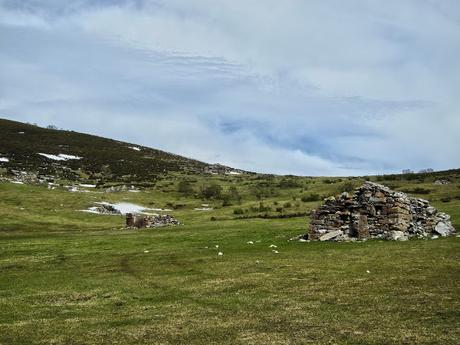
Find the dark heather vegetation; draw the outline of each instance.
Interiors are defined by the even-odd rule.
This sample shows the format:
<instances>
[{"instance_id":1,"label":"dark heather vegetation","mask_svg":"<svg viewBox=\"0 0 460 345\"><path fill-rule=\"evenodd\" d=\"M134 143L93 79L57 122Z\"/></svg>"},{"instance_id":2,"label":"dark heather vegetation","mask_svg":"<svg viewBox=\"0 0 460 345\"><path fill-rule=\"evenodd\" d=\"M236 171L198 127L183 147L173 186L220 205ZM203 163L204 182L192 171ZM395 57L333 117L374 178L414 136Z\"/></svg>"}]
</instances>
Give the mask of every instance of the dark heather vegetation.
<instances>
[{"instance_id":1,"label":"dark heather vegetation","mask_svg":"<svg viewBox=\"0 0 460 345\"><path fill-rule=\"evenodd\" d=\"M165 172L180 171L193 173L200 172L206 167L205 163L183 157L162 151L90 135L68 131L44 128L32 125L0 119L0 153L9 153L11 160L8 168L31 171L43 174L56 174L71 180L86 178L90 180L121 181L129 182L148 181L154 180ZM83 157L79 160L68 160L57 165L55 161L39 155L37 153L54 154L65 154Z\"/></svg>"},{"instance_id":2,"label":"dark heather vegetation","mask_svg":"<svg viewBox=\"0 0 460 345\"><path fill-rule=\"evenodd\" d=\"M358 186L365 180L371 180L428 200L438 209L451 215L455 228L460 229L460 170L418 174L341 178L319 178L254 174L229 175L204 173L205 164L144 147L141 152L126 148L132 145L95 137L14 123L1 122L0 154L10 156L10 162L0 162L0 344L328 344L457 344L460 337L460 238L456 237L400 242L371 241L348 243L299 242L288 240L307 231L310 211L320 205L323 199ZM81 213L98 201L130 202L152 208L165 208L184 225L142 230L124 230L124 216ZM55 190L37 180L20 184L10 183L22 177L15 170L38 172L42 168L54 176ZM35 156L36 152L55 154L64 153L85 157L81 161L49 162ZM98 181L98 186L82 192L68 192L68 185ZM108 193L108 187L120 187L133 184L140 192L134 193L121 189ZM132 163L130 170L119 170L118 159ZM449 185L434 184L439 179L449 180ZM26 132L18 140L13 133Z\"/></svg>"}]
</instances>

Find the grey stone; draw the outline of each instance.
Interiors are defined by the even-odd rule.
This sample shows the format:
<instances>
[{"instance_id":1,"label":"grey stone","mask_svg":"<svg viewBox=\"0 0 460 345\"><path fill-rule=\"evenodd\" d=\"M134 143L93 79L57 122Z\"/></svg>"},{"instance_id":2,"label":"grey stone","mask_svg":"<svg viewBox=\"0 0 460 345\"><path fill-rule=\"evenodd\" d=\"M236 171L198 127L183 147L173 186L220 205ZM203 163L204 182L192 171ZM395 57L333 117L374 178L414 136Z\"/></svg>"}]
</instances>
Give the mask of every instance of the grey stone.
<instances>
[{"instance_id":1,"label":"grey stone","mask_svg":"<svg viewBox=\"0 0 460 345\"><path fill-rule=\"evenodd\" d=\"M435 232L444 237L448 236L449 235L454 231L453 227L449 224L443 221L440 221L435 227Z\"/></svg>"},{"instance_id":2,"label":"grey stone","mask_svg":"<svg viewBox=\"0 0 460 345\"><path fill-rule=\"evenodd\" d=\"M392 231L389 235L391 240L400 241L407 241L408 239L408 235L401 231Z\"/></svg>"},{"instance_id":3,"label":"grey stone","mask_svg":"<svg viewBox=\"0 0 460 345\"><path fill-rule=\"evenodd\" d=\"M318 239L321 241L326 241L334 239L342 235L344 233L340 230L335 230L337 231L332 231L327 233L323 235Z\"/></svg>"}]
</instances>

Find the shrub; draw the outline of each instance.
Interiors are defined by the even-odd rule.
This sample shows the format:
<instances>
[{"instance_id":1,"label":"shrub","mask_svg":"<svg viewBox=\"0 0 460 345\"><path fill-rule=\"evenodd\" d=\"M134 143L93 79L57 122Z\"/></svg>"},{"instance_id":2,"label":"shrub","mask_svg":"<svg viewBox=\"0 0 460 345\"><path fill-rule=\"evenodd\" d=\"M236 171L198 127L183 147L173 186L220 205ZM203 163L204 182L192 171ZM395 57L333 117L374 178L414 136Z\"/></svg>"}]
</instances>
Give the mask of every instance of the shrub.
<instances>
[{"instance_id":1,"label":"shrub","mask_svg":"<svg viewBox=\"0 0 460 345\"><path fill-rule=\"evenodd\" d=\"M283 206L285 207L283 208L288 208L292 207L292 204L290 202L286 202Z\"/></svg>"},{"instance_id":2,"label":"shrub","mask_svg":"<svg viewBox=\"0 0 460 345\"><path fill-rule=\"evenodd\" d=\"M355 187L353 183L351 182L345 182L340 188L340 192L351 192L353 191Z\"/></svg>"},{"instance_id":3,"label":"shrub","mask_svg":"<svg viewBox=\"0 0 460 345\"><path fill-rule=\"evenodd\" d=\"M239 215L244 214L244 210L241 208L237 208L233 210L233 212L235 215Z\"/></svg>"},{"instance_id":4,"label":"shrub","mask_svg":"<svg viewBox=\"0 0 460 345\"><path fill-rule=\"evenodd\" d=\"M419 187L417 187L413 189L405 189L402 191L406 193L421 194L430 194L431 192L431 190Z\"/></svg>"},{"instance_id":5,"label":"shrub","mask_svg":"<svg viewBox=\"0 0 460 345\"><path fill-rule=\"evenodd\" d=\"M178 183L177 191L182 194L193 194L194 192L194 190L190 182L186 180L183 180Z\"/></svg>"},{"instance_id":6,"label":"shrub","mask_svg":"<svg viewBox=\"0 0 460 345\"><path fill-rule=\"evenodd\" d=\"M301 201L304 202L309 202L318 201L322 198L321 197L320 195L316 193L313 193L308 195L302 196Z\"/></svg>"},{"instance_id":7,"label":"shrub","mask_svg":"<svg viewBox=\"0 0 460 345\"><path fill-rule=\"evenodd\" d=\"M281 188L293 188L300 187L300 184L296 180L288 178L282 178L278 185Z\"/></svg>"},{"instance_id":8,"label":"shrub","mask_svg":"<svg viewBox=\"0 0 460 345\"><path fill-rule=\"evenodd\" d=\"M201 192L201 197L205 198L206 199L217 199L221 197L222 195L222 187L219 185L215 183L212 184L207 186L202 187Z\"/></svg>"}]
</instances>

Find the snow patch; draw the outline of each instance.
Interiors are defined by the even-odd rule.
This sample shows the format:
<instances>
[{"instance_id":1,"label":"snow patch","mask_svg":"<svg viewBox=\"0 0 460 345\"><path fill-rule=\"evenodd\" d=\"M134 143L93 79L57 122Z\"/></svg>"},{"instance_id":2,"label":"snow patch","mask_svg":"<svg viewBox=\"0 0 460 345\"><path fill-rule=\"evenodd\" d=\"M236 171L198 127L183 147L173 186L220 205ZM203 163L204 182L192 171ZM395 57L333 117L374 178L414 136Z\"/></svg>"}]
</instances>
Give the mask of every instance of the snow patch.
<instances>
[{"instance_id":1,"label":"snow patch","mask_svg":"<svg viewBox=\"0 0 460 345\"><path fill-rule=\"evenodd\" d=\"M9 162L9 159L5 157L0 157L0 162Z\"/></svg>"},{"instance_id":2,"label":"snow patch","mask_svg":"<svg viewBox=\"0 0 460 345\"><path fill-rule=\"evenodd\" d=\"M201 208L194 208L195 211L211 211L214 209L212 208L207 207L203 207Z\"/></svg>"},{"instance_id":3,"label":"snow patch","mask_svg":"<svg viewBox=\"0 0 460 345\"><path fill-rule=\"evenodd\" d=\"M241 172L231 171L226 174L231 175L241 175L241 173L239 173Z\"/></svg>"},{"instance_id":4,"label":"snow patch","mask_svg":"<svg viewBox=\"0 0 460 345\"><path fill-rule=\"evenodd\" d=\"M118 211L123 215L130 213L140 213L148 215L159 215L157 214L151 214L146 211L172 211L168 209L150 208L135 204L131 203L123 202L118 203L100 202L95 202L95 204L100 205L105 205L113 207L114 209ZM81 211L90 213L99 214L104 214L98 211L100 208L97 206L88 208L87 210L81 210Z\"/></svg>"},{"instance_id":5,"label":"snow patch","mask_svg":"<svg viewBox=\"0 0 460 345\"><path fill-rule=\"evenodd\" d=\"M91 188L96 188L96 185L90 184L79 184L80 187Z\"/></svg>"},{"instance_id":6,"label":"snow patch","mask_svg":"<svg viewBox=\"0 0 460 345\"><path fill-rule=\"evenodd\" d=\"M52 160L58 161L77 160L81 159L82 157L72 155L62 154L55 155L51 154L39 153L38 154Z\"/></svg>"},{"instance_id":7,"label":"snow patch","mask_svg":"<svg viewBox=\"0 0 460 345\"><path fill-rule=\"evenodd\" d=\"M136 151L140 151L142 150L138 147L132 146L130 147L129 148Z\"/></svg>"}]
</instances>

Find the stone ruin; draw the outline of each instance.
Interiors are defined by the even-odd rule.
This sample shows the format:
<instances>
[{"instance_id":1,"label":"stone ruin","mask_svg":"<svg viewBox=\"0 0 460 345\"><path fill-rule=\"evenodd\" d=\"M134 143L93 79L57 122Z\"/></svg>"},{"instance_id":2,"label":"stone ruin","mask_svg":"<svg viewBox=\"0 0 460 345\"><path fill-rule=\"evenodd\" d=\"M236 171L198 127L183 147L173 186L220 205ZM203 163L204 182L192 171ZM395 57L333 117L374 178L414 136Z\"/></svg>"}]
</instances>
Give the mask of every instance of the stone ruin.
<instances>
[{"instance_id":1,"label":"stone ruin","mask_svg":"<svg viewBox=\"0 0 460 345\"><path fill-rule=\"evenodd\" d=\"M397 192L377 183L366 182L351 194L345 192L338 196L325 199L325 203L319 208L312 211L311 216L310 228L308 236L309 240L318 240L322 241L331 240L335 241L364 240L372 238L394 240L406 240L413 237L419 238L441 236L447 236L455 232L450 220L450 216L431 206L427 200L411 197L401 192Z\"/></svg>"},{"instance_id":2,"label":"stone ruin","mask_svg":"<svg viewBox=\"0 0 460 345\"><path fill-rule=\"evenodd\" d=\"M126 228L138 229L145 228L154 228L166 226L171 225L180 225L179 221L173 217L169 215L148 215L128 213L126 215Z\"/></svg>"}]
</instances>

